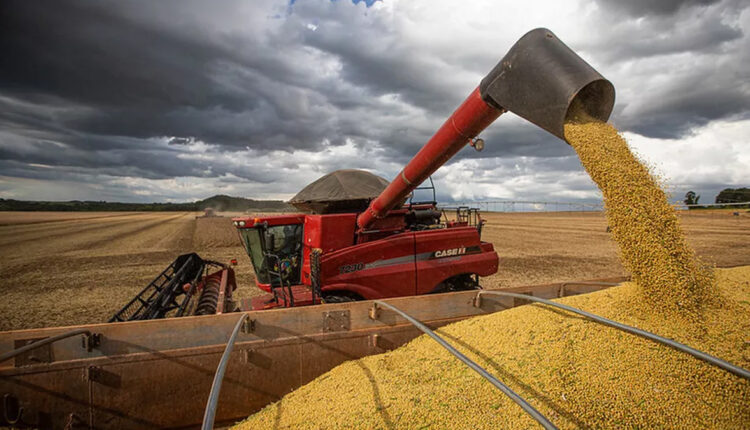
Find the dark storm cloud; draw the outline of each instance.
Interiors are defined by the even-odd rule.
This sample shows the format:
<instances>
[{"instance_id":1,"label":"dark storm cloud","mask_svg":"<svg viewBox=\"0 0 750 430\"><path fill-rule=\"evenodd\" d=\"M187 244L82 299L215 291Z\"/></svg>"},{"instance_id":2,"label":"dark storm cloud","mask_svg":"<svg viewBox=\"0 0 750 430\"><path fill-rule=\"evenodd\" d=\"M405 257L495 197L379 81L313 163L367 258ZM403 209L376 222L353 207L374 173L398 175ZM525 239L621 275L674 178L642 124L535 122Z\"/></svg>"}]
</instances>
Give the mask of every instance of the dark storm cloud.
<instances>
[{"instance_id":1,"label":"dark storm cloud","mask_svg":"<svg viewBox=\"0 0 750 430\"><path fill-rule=\"evenodd\" d=\"M625 95L620 91L614 117L619 128L655 138L680 138L690 135L693 130L715 120L746 118L750 109L750 87L746 84L750 79L750 37L740 18L747 13L747 4L739 1L727 0L723 1L628 2L600 1L601 5L609 8L602 11L603 23L616 23L598 28L595 36L581 42L582 49L595 53L602 70L615 84L618 89L626 89ZM636 19L617 19L623 9Z\"/></svg>"},{"instance_id":2,"label":"dark storm cloud","mask_svg":"<svg viewBox=\"0 0 750 430\"><path fill-rule=\"evenodd\" d=\"M656 98L647 105L639 105L636 112L626 115L618 122L623 128L649 137L666 138L678 138L689 135L694 128L707 124L713 120L726 118L743 119L750 117L750 90L743 84L732 85L724 82L714 80L720 74L708 73L703 77L697 77L669 85L663 92L665 97ZM744 79L750 79L749 75Z\"/></svg>"},{"instance_id":3,"label":"dark storm cloud","mask_svg":"<svg viewBox=\"0 0 750 430\"><path fill-rule=\"evenodd\" d=\"M696 6L705 6L721 2L718 0L629 0L625 1L621 0L598 0L599 3L606 8L624 12L633 17L640 17L653 14L661 15L665 15L674 13L681 9L690 8Z\"/></svg>"},{"instance_id":4,"label":"dark storm cloud","mask_svg":"<svg viewBox=\"0 0 750 430\"><path fill-rule=\"evenodd\" d=\"M245 107L248 100L219 92L205 71L212 61L223 54L221 47L205 42L197 35L190 37L191 31L180 34L171 34L143 24L120 13L116 4L69 1L54 6L40 2L10 1L3 4L3 36L0 46L7 60L0 74L3 90L13 93L55 96L74 102L101 107L138 108L159 110L176 106L203 107L217 104L233 108Z\"/></svg>"},{"instance_id":5,"label":"dark storm cloud","mask_svg":"<svg viewBox=\"0 0 750 430\"><path fill-rule=\"evenodd\" d=\"M370 90L369 97L387 94L397 94L408 103L424 108L428 111L440 114L447 114L456 107L454 99L462 91L468 93L468 89L451 87L452 82L445 79L443 73L448 65L440 64L440 60L409 51L409 47L400 42L393 34L395 30L375 21L376 25L367 25L366 21L367 17L353 11L342 20L340 14L331 13L322 17L316 15L317 11L309 7L306 9L296 8L297 13L315 16L318 23L318 30L305 33L305 43L336 56L342 61L342 77L347 81ZM355 28L364 33L358 37L341 37L349 34Z\"/></svg>"},{"instance_id":6,"label":"dark storm cloud","mask_svg":"<svg viewBox=\"0 0 750 430\"><path fill-rule=\"evenodd\" d=\"M326 112L295 110L295 102L310 97L315 104L315 94L300 94L298 89L283 86L285 80L300 79L290 59L286 62L272 51L249 53L243 42L257 45L258 41L241 41L212 29L201 28L198 24L173 27L161 25L171 17L165 9L159 17L162 21L145 18L150 12L148 4L140 3L142 9L116 2L67 2L52 7L47 3L3 2L2 36L0 46L5 60L0 71L0 91L9 96L51 105L69 103L81 108L62 113L55 118L56 126L94 135L120 135L141 138L160 136L189 136L226 145L283 146L294 148L313 146L327 135L335 135L335 124L325 120Z\"/></svg>"},{"instance_id":7,"label":"dark storm cloud","mask_svg":"<svg viewBox=\"0 0 750 430\"><path fill-rule=\"evenodd\" d=\"M448 63L436 68L441 59L412 54L398 45L378 46L379 36L393 32L385 23L365 17L359 10L312 2L299 3L280 27L280 41L248 39L218 31L205 23L185 18L182 26L170 22L170 9L161 4L150 6L144 4L71 2L64 7L51 8L39 3L5 3L4 34L0 48L14 59L0 70L0 89L9 96L37 102L35 108L65 104L74 107L57 113L51 118L16 118L20 127L35 121L34 129L56 130L56 139L74 147L108 146L107 136L125 136L144 139L161 136L198 139L227 147L290 150L316 147L324 140L340 145L346 138L380 141L392 146L394 158L416 152L469 90L457 87L440 72L450 71ZM404 122L373 98L389 93L425 112L422 122ZM342 74L331 79L319 78L321 65L299 53L311 47L339 60ZM318 21L319 31L304 30L304 22ZM343 37L356 30L366 33L366 37Z\"/></svg>"},{"instance_id":8,"label":"dark storm cloud","mask_svg":"<svg viewBox=\"0 0 750 430\"><path fill-rule=\"evenodd\" d=\"M477 36L464 41L409 31L426 24L419 11L408 17L397 11L373 11L360 4L312 0L294 2L100 1L68 0L54 3L5 0L0 5L0 176L45 180L96 181L102 176L164 180L177 177L192 177L224 183L254 182L279 192L293 192L313 172L345 167L377 168L384 174L393 175L426 141L517 37L493 28L504 21L477 15ZM619 99L613 118L620 128L652 137L681 137L714 120L746 117L750 107L750 44L741 20L744 4L736 0L625 2L598 0L599 7L567 42L616 84ZM504 164L503 159L535 158L540 179L580 171L571 148L553 136L507 113L483 134L488 146L481 155L469 149L459 152L458 160L498 157L498 175L517 175L519 163ZM345 158L333 156L309 166L306 160L317 154L353 145L356 151ZM507 39L482 38L482 29L488 25ZM448 18L439 32L457 30ZM576 191L576 178L568 178L569 188ZM290 183L287 191L278 183Z\"/></svg>"}]
</instances>

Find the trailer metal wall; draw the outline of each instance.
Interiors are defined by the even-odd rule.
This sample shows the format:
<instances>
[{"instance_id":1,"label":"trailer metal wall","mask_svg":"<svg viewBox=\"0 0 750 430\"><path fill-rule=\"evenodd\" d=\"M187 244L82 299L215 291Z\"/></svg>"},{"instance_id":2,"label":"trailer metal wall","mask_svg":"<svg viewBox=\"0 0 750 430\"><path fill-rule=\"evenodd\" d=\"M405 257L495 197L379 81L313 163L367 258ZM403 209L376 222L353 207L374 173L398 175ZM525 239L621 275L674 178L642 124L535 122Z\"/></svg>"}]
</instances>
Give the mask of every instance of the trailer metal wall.
<instances>
[{"instance_id":1,"label":"trailer metal wall","mask_svg":"<svg viewBox=\"0 0 750 430\"><path fill-rule=\"evenodd\" d=\"M90 351L83 347L81 336L75 336L32 351L0 364L0 393L4 398L2 420L46 428L190 428L200 425L216 367L239 313L220 315L14 331L0 333L0 352L7 352L34 340L56 335L75 328L85 328L102 336L101 344ZM359 302L251 312L234 348L224 381L216 417L218 423L229 423L247 416L345 361L383 352L401 346L421 333L393 313L374 321L368 317L373 302ZM475 290L455 293L398 298L388 301L433 328L474 316L525 304L526 300L510 299L484 301L481 307L474 307ZM608 286L597 281L589 283L570 283L511 288L506 290L546 298L554 298L596 291ZM367 378L369 370L363 367L363 383L371 383L376 396L379 388ZM625 278L612 278L600 282L619 282Z\"/></svg>"}]
</instances>

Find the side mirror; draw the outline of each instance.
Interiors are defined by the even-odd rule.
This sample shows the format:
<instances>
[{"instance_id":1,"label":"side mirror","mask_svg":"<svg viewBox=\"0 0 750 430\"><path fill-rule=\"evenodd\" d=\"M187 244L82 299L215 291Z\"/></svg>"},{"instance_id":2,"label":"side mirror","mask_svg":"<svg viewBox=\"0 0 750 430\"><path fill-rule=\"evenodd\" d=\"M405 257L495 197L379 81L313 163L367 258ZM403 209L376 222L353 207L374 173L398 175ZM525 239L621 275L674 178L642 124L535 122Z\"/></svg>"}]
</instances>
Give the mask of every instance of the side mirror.
<instances>
[{"instance_id":1,"label":"side mirror","mask_svg":"<svg viewBox=\"0 0 750 430\"><path fill-rule=\"evenodd\" d=\"M269 252L274 249L275 245L275 238L274 234L267 234L265 237L265 247L266 252Z\"/></svg>"}]
</instances>

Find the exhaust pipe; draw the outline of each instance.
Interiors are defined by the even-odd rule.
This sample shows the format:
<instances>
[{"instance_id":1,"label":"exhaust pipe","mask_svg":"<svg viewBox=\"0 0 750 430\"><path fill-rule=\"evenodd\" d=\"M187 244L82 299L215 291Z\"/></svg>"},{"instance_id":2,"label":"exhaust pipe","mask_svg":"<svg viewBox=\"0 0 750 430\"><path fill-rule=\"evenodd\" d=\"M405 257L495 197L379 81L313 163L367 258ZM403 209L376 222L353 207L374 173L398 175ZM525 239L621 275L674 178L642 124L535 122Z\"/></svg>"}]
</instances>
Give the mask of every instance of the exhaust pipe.
<instances>
[{"instance_id":1,"label":"exhaust pipe","mask_svg":"<svg viewBox=\"0 0 750 430\"><path fill-rule=\"evenodd\" d=\"M356 218L360 233L402 201L419 185L504 112L510 111L548 131L559 138L564 139L563 125L570 115L580 109L593 118L607 122L614 104L615 93L613 85L561 41L548 29L540 28L531 31L518 40L503 58L380 195Z\"/></svg>"}]
</instances>

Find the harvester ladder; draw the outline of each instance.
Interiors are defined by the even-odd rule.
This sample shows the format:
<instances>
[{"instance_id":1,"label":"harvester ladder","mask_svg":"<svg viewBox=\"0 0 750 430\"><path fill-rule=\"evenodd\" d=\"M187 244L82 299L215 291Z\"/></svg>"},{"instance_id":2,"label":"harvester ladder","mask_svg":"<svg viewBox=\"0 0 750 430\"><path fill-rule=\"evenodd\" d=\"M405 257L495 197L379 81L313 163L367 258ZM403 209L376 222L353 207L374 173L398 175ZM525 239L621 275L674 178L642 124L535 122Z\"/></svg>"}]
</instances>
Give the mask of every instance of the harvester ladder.
<instances>
[{"instance_id":1,"label":"harvester ladder","mask_svg":"<svg viewBox=\"0 0 750 430\"><path fill-rule=\"evenodd\" d=\"M286 278L283 272L282 261L276 254L266 253L267 268L266 270L269 276L269 280L271 281L271 288L276 298L278 298L278 291L281 291L281 295L284 301L285 306L294 307L294 299L291 284ZM274 285L273 278L278 279L278 285ZM274 267L278 267L278 271L271 269Z\"/></svg>"},{"instance_id":2,"label":"harvester ladder","mask_svg":"<svg viewBox=\"0 0 750 430\"><path fill-rule=\"evenodd\" d=\"M322 292L320 282L320 261L322 253L322 249L316 248L311 251L310 256L310 280L313 302L313 304L316 304L316 296L319 304L322 297Z\"/></svg>"}]
</instances>

